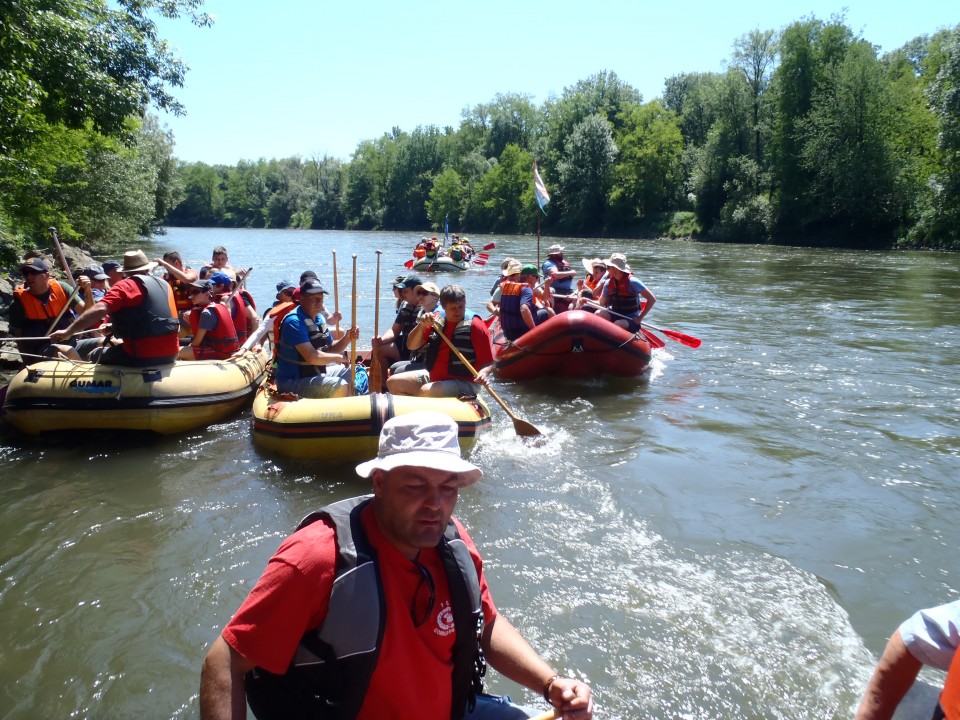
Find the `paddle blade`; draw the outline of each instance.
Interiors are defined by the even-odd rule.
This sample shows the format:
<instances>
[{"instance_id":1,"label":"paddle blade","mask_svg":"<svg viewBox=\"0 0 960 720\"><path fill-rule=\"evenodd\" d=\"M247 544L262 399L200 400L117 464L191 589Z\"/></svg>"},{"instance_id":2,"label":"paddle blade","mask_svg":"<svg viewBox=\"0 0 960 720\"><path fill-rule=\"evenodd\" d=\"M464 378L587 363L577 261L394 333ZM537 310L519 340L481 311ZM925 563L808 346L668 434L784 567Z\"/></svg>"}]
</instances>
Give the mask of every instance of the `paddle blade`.
<instances>
[{"instance_id":1,"label":"paddle blade","mask_svg":"<svg viewBox=\"0 0 960 720\"><path fill-rule=\"evenodd\" d=\"M414 260L412 259L405 262L404 265L405 268L410 269L412 268L414 264Z\"/></svg>"},{"instance_id":2,"label":"paddle blade","mask_svg":"<svg viewBox=\"0 0 960 720\"><path fill-rule=\"evenodd\" d=\"M489 259L489 254L485 253L479 253L475 256L478 258L485 260Z\"/></svg>"},{"instance_id":3,"label":"paddle blade","mask_svg":"<svg viewBox=\"0 0 960 720\"><path fill-rule=\"evenodd\" d=\"M657 330L666 336L676 341L693 348L699 348L702 343L702 339L676 331L657 328Z\"/></svg>"},{"instance_id":4,"label":"paddle blade","mask_svg":"<svg viewBox=\"0 0 960 720\"><path fill-rule=\"evenodd\" d=\"M663 340L651 332L645 329L646 328L641 328L643 335L645 336L651 347L657 349L664 348L666 344Z\"/></svg>"},{"instance_id":5,"label":"paddle blade","mask_svg":"<svg viewBox=\"0 0 960 720\"><path fill-rule=\"evenodd\" d=\"M473 260L473 263L477 265L484 266L486 265L486 260L480 259L477 259Z\"/></svg>"},{"instance_id":6,"label":"paddle blade","mask_svg":"<svg viewBox=\"0 0 960 720\"><path fill-rule=\"evenodd\" d=\"M536 427L529 423L518 418L514 418L513 421L515 431L518 436L526 438L527 437L539 437L543 435Z\"/></svg>"},{"instance_id":7,"label":"paddle blade","mask_svg":"<svg viewBox=\"0 0 960 720\"><path fill-rule=\"evenodd\" d=\"M487 251L487 250L491 250L496 248L496 244L495 242L491 242L484 246L483 246L482 250Z\"/></svg>"}]
</instances>

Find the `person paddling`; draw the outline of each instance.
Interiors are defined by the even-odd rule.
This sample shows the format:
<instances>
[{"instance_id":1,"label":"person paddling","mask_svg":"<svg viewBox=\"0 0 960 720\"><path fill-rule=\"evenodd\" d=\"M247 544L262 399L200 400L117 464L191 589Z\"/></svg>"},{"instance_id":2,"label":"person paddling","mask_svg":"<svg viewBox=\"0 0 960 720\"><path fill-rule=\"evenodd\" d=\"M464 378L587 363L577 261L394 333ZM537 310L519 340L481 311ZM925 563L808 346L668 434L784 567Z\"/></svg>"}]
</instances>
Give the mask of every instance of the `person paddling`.
<instances>
[{"instance_id":1,"label":"person paddling","mask_svg":"<svg viewBox=\"0 0 960 720\"><path fill-rule=\"evenodd\" d=\"M377 457L356 466L358 476L371 479L373 494L337 502L307 516L273 556L257 584L208 650L200 675L200 719L245 718L247 700L257 718L356 718L360 720L480 720L510 720L533 717L537 711L482 692L486 663L507 678L542 695L567 720L591 720L593 712L591 689L584 681L564 676L538 654L494 604L479 554L465 527L453 515L460 489L476 484L484 472L460 456L457 423L438 412L420 411L394 417L383 424Z\"/></svg>"}]
</instances>

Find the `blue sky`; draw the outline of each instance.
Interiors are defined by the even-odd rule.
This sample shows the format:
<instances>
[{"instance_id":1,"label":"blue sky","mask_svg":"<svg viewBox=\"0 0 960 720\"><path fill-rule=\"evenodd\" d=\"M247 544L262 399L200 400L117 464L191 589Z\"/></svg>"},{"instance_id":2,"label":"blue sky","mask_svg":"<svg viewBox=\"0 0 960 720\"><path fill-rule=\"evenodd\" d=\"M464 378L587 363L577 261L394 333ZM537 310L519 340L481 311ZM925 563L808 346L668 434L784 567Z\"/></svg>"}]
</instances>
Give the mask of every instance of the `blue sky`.
<instances>
[{"instance_id":1,"label":"blue sky","mask_svg":"<svg viewBox=\"0 0 960 720\"><path fill-rule=\"evenodd\" d=\"M419 125L458 126L463 108L491 101L498 92L531 94L536 105L601 70L611 71L640 91L646 101L661 95L665 78L684 72L723 71L736 38L754 29L778 29L806 15L826 19L843 11L847 26L883 51L896 49L912 38L960 23L955 1L895 2L888 0L849 0L844 6L814 0L802 5L767 0L658 2L591 0L531 3L518 0L384 2L380 0L207 0L206 11L217 18L212 28L196 28L184 20L160 23L160 31L190 67L185 87L175 92L189 113L184 117L160 116L176 137L176 155L183 160L233 164L241 159L325 155L348 159L360 140L376 138L395 127L408 131Z\"/></svg>"}]
</instances>

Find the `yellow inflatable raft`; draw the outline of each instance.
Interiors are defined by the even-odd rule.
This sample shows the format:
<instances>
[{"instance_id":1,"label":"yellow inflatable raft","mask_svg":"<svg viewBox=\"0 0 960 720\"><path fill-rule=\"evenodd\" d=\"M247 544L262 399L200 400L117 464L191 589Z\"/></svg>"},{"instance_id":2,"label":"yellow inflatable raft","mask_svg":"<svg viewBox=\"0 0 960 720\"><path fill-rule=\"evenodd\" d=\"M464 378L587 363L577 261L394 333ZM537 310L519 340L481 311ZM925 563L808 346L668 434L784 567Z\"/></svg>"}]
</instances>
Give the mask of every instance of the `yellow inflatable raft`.
<instances>
[{"instance_id":1,"label":"yellow inflatable raft","mask_svg":"<svg viewBox=\"0 0 960 720\"><path fill-rule=\"evenodd\" d=\"M7 419L22 432L33 434L57 430L92 429L143 430L166 434L180 432L208 425L223 419L249 403L269 364L269 353L259 348L255 350L244 350L228 360L185 361L149 368L138 368L56 360L41 362L23 369L11 380L3 406Z\"/></svg>"},{"instance_id":2,"label":"yellow inflatable raft","mask_svg":"<svg viewBox=\"0 0 960 720\"><path fill-rule=\"evenodd\" d=\"M465 454L474 445L478 433L491 427L490 409L478 398L463 400L455 398L431 398L375 394L328 399L296 399L281 395L265 385L256 395L253 406L252 434L255 444L262 449L285 457L310 460L353 461L368 459L376 455L380 430L385 422L395 416L419 410L435 410L447 415L458 423L461 449Z\"/></svg>"}]
</instances>

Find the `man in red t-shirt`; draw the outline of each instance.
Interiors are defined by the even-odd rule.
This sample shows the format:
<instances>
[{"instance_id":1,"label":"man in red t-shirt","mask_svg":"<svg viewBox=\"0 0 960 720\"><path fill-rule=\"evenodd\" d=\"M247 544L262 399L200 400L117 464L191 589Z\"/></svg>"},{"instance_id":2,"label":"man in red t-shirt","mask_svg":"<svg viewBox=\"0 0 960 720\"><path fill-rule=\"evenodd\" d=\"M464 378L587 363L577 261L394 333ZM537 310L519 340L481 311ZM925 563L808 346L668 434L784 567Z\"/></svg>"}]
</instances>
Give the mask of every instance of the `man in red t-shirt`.
<instances>
[{"instance_id":1,"label":"man in red t-shirt","mask_svg":"<svg viewBox=\"0 0 960 720\"><path fill-rule=\"evenodd\" d=\"M439 320L443 327L443 333L457 348L477 373L476 377L437 334L433 324L436 320L429 314L425 314L407 336L407 346L411 351L426 347L426 369L399 373L388 378L387 387L390 393L404 395L418 395L436 397L457 397L477 394L477 384L485 385L493 367L493 350L488 330L481 316L466 312L466 294L459 285L451 284L441 289L439 301L443 311L443 318Z\"/></svg>"},{"instance_id":2,"label":"man in red t-shirt","mask_svg":"<svg viewBox=\"0 0 960 720\"><path fill-rule=\"evenodd\" d=\"M142 249L125 253L123 261L123 279L111 288L101 300L85 311L66 328L51 334L51 342L62 342L78 332L98 326L109 313L113 335L125 341L119 345L111 345L95 351L99 353L98 362L105 364L141 367L173 363L179 351L179 323L172 291L167 281L149 274L157 264L149 261ZM77 350L81 357L93 357L91 345L99 345L99 340L84 340L77 343Z\"/></svg>"},{"instance_id":3,"label":"man in red t-shirt","mask_svg":"<svg viewBox=\"0 0 960 720\"><path fill-rule=\"evenodd\" d=\"M395 417L383 425L377 457L356 467L359 475L373 478L373 497L338 502L308 517L280 547L253 590L208 651L201 675L200 708L202 720L246 717L245 693L258 717L327 717L321 710L331 705L356 709L343 715L364 720L442 720L478 717L500 720L531 717L537 712L488 695L477 694L475 709L468 700L483 682L473 668L484 659L506 677L540 693L568 719L587 720L592 717L592 698L588 684L558 675L497 610L490 595L479 554L462 525L451 516L460 490L480 480L482 471L460 457L457 423L441 413L421 411ZM483 620L478 642L476 618ZM292 707L292 696L305 703Z\"/></svg>"}]
</instances>

